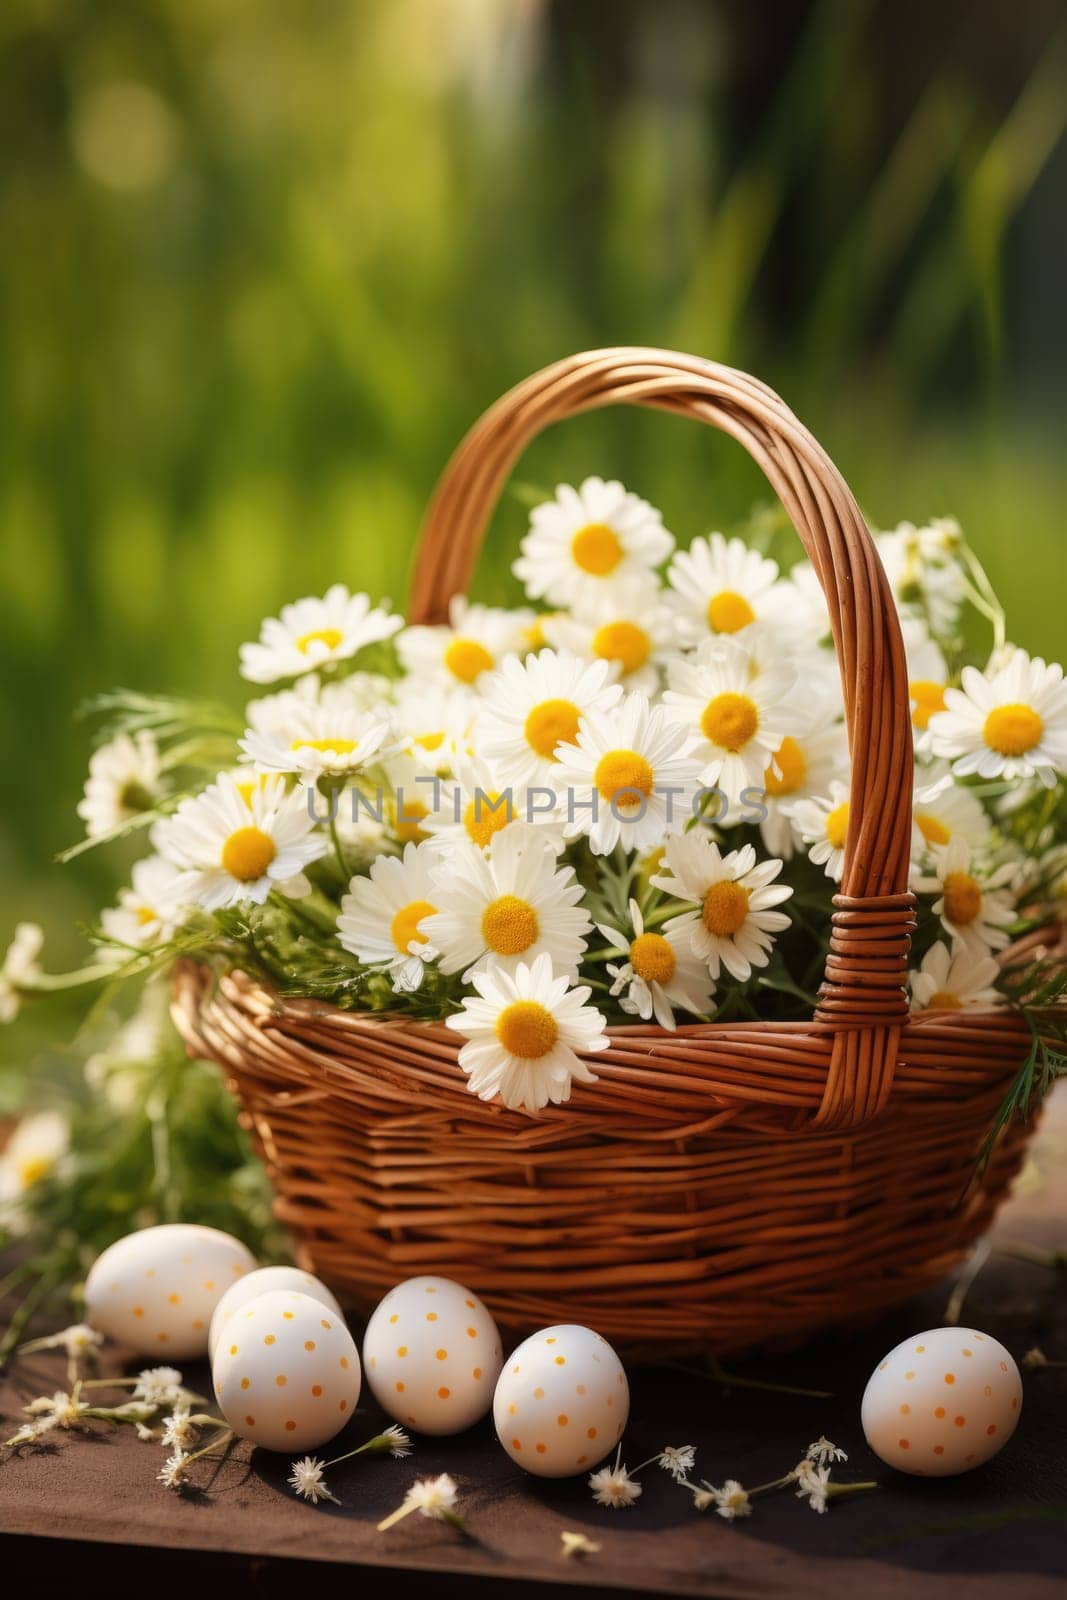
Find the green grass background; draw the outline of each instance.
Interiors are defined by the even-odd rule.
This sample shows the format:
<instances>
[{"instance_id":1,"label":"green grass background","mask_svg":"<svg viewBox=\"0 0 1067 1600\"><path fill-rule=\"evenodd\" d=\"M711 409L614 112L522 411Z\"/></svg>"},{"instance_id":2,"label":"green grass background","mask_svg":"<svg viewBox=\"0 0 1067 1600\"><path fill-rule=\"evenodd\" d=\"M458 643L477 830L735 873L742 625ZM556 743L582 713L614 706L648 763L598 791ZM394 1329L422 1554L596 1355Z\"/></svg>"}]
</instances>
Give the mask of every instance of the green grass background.
<instances>
[{"instance_id":1,"label":"green grass background","mask_svg":"<svg viewBox=\"0 0 1067 1600\"><path fill-rule=\"evenodd\" d=\"M5 799L0 827L1 937L22 916L46 922L53 965L79 959L78 931L128 870L128 852L52 867L52 854L75 838L88 739L72 718L84 697L119 684L240 700L236 646L285 601L340 580L402 602L420 512L449 451L482 408L530 370L576 349L621 341L678 347L746 367L777 386L830 450L876 524L958 515L1008 605L1016 638L1045 654L1062 655L1064 533L1063 360L1019 332L1054 280L1041 221L1063 208L1065 36L1056 6L883 6L871 0L757 7L726 3L521 4L500 0L9 0L0 11L0 649ZM555 430L533 448L520 473L531 484L613 473L660 505L678 539L741 519L767 492L738 447L674 419L613 411ZM515 498L502 507L477 581L484 594L503 595L525 514ZM50 1003L0 1039L0 1050L19 1073L70 1014Z\"/></svg>"}]
</instances>

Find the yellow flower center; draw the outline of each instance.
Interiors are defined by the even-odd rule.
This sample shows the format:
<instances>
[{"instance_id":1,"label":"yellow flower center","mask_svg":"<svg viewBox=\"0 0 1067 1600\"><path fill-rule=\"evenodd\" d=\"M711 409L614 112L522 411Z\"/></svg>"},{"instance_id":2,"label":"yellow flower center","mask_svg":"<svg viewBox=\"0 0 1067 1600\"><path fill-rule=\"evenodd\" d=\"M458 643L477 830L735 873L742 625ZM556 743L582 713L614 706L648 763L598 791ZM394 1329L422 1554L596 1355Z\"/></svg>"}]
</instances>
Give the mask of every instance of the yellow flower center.
<instances>
[{"instance_id":1,"label":"yellow flower center","mask_svg":"<svg viewBox=\"0 0 1067 1600\"><path fill-rule=\"evenodd\" d=\"M959 996L949 991L936 991L931 997L928 1003L930 1008L957 1010L962 1009L962 1003Z\"/></svg>"},{"instance_id":2,"label":"yellow flower center","mask_svg":"<svg viewBox=\"0 0 1067 1600\"><path fill-rule=\"evenodd\" d=\"M320 753L333 752L339 754L351 754L357 749L358 741L341 737L294 739L291 743L291 750L312 749Z\"/></svg>"},{"instance_id":3,"label":"yellow flower center","mask_svg":"<svg viewBox=\"0 0 1067 1600\"><path fill-rule=\"evenodd\" d=\"M136 915L138 923L142 927L146 926L157 919L157 913L150 907L146 905L142 905L137 908Z\"/></svg>"},{"instance_id":4,"label":"yellow flower center","mask_svg":"<svg viewBox=\"0 0 1067 1600\"><path fill-rule=\"evenodd\" d=\"M620 620L600 626L595 633L592 642L592 652L598 658L619 663L624 674L630 674L644 665L651 651L651 641L647 633L638 625L630 621Z\"/></svg>"},{"instance_id":5,"label":"yellow flower center","mask_svg":"<svg viewBox=\"0 0 1067 1600\"><path fill-rule=\"evenodd\" d=\"M467 805L464 815L465 830L472 841L484 850L489 845L494 835L506 827L514 819L510 798L500 804L500 796L495 792L479 791Z\"/></svg>"},{"instance_id":6,"label":"yellow flower center","mask_svg":"<svg viewBox=\"0 0 1067 1600\"><path fill-rule=\"evenodd\" d=\"M539 933L539 921L536 909L525 900L507 893L487 905L481 920L482 935L488 948L498 955L511 956L523 953L537 940Z\"/></svg>"},{"instance_id":7,"label":"yellow flower center","mask_svg":"<svg viewBox=\"0 0 1067 1600\"><path fill-rule=\"evenodd\" d=\"M524 635L529 648L535 651L539 651L546 646L547 642L544 629L545 622L559 614L554 612L550 612L538 616L525 628Z\"/></svg>"},{"instance_id":8,"label":"yellow flower center","mask_svg":"<svg viewBox=\"0 0 1067 1600\"><path fill-rule=\"evenodd\" d=\"M950 830L934 815L922 813L915 813L914 818L915 823L924 839L928 844L942 846L949 842L951 835Z\"/></svg>"},{"instance_id":9,"label":"yellow flower center","mask_svg":"<svg viewBox=\"0 0 1067 1600\"><path fill-rule=\"evenodd\" d=\"M554 751L559 743L573 743L577 736L580 711L571 701L556 698L544 701L533 707L527 717L524 728L525 740L538 755L550 760L555 760Z\"/></svg>"},{"instance_id":10,"label":"yellow flower center","mask_svg":"<svg viewBox=\"0 0 1067 1600\"><path fill-rule=\"evenodd\" d=\"M707 607L707 619L709 627L716 633L732 634L744 628L756 620L756 614L748 601L741 595L734 591L724 590L713 596L709 601Z\"/></svg>"},{"instance_id":11,"label":"yellow flower center","mask_svg":"<svg viewBox=\"0 0 1067 1600\"><path fill-rule=\"evenodd\" d=\"M429 753L437 751L443 743L445 735L443 731L426 733L415 737L414 742Z\"/></svg>"},{"instance_id":12,"label":"yellow flower center","mask_svg":"<svg viewBox=\"0 0 1067 1600\"><path fill-rule=\"evenodd\" d=\"M637 809L643 798L650 796L654 786L654 771L646 759L637 752L625 749L608 752L598 762L594 775L594 781L600 797L610 805L615 801L618 810Z\"/></svg>"},{"instance_id":13,"label":"yellow flower center","mask_svg":"<svg viewBox=\"0 0 1067 1600\"><path fill-rule=\"evenodd\" d=\"M433 904L423 900L415 900L402 907L395 915L392 920L390 931L393 942L399 953L407 954L412 943L427 943L427 935L418 931L418 924L425 918L435 913L437 909Z\"/></svg>"},{"instance_id":14,"label":"yellow flower center","mask_svg":"<svg viewBox=\"0 0 1067 1600\"><path fill-rule=\"evenodd\" d=\"M947 874L944 881L944 907L947 920L959 926L969 925L980 913L982 902L982 888L973 876L966 872L955 871Z\"/></svg>"},{"instance_id":15,"label":"yellow flower center","mask_svg":"<svg viewBox=\"0 0 1067 1600\"><path fill-rule=\"evenodd\" d=\"M1028 706L1020 703L1014 703L993 709L986 718L983 731L984 741L990 748L1007 757L1019 757L1032 749L1041 741L1044 725L1042 717Z\"/></svg>"},{"instance_id":16,"label":"yellow flower center","mask_svg":"<svg viewBox=\"0 0 1067 1600\"><path fill-rule=\"evenodd\" d=\"M735 881L727 878L711 885L704 896L702 918L705 928L714 935L721 937L732 937L742 926L748 914L750 891Z\"/></svg>"},{"instance_id":17,"label":"yellow flower center","mask_svg":"<svg viewBox=\"0 0 1067 1600\"><path fill-rule=\"evenodd\" d=\"M429 813L429 809L422 801L409 799L405 796L401 815L396 820L395 833L398 840L403 843L412 842L419 843L428 836L419 824Z\"/></svg>"},{"instance_id":18,"label":"yellow flower center","mask_svg":"<svg viewBox=\"0 0 1067 1600\"><path fill-rule=\"evenodd\" d=\"M909 683L909 696L913 703L912 720L915 727L920 730L926 730L931 716L946 709L945 696L945 685L929 680L916 680Z\"/></svg>"},{"instance_id":19,"label":"yellow flower center","mask_svg":"<svg viewBox=\"0 0 1067 1600\"><path fill-rule=\"evenodd\" d=\"M326 628L308 632L296 640L296 648L306 655L312 643L320 643L330 650L335 650L343 641L343 634L340 630L333 628Z\"/></svg>"},{"instance_id":20,"label":"yellow flower center","mask_svg":"<svg viewBox=\"0 0 1067 1600\"><path fill-rule=\"evenodd\" d=\"M257 826L247 826L239 829L229 835L222 848L221 859L222 868L234 878L242 882L251 882L261 878L276 856L276 846L271 837Z\"/></svg>"},{"instance_id":21,"label":"yellow flower center","mask_svg":"<svg viewBox=\"0 0 1067 1600\"><path fill-rule=\"evenodd\" d=\"M828 814L825 824L825 834L828 841L835 850L842 850L845 846L849 821L849 801L840 804Z\"/></svg>"},{"instance_id":22,"label":"yellow flower center","mask_svg":"<svg viewBox=\"0 0 1067 1600\"><path fill-rule=\"evenodd\" d=\"M479 642L470 638L457 637L450 642L444 657L444 666L460 681L470 685L483 673L494 667L494 659L488 650Z\"/></svg>"},{"instance_id":23,"label":"yellow flower center","mask_svg":"<svg viewBox=\"0 0 1067 1600\"><path fill-rule=\"evenodd\" d=\"M648 982L669 983L673 977L676 969L677 961L674 949L666 938L657 933L643 933L632 941L630 948L630 961L636 975Z\"/></svg>"},{"instance_id":24,"label":"yellow flower center","mask_svg":"<svg viewBox=\"0 0 1067 1600\"><path fill-rule=\"evenodd\" d=\"M759 727L759 715L756 705L748 696L726 691L709 701L701 716L701 729L711 744L731 752L737 752L752 739Z\"/></svg>"},{"instance_id":25,"label":"yellow flower center","mask_svg":"<svg viewBox=\"0 0 1067 1600\"><path fill-rule=\"evenodd\" d=\"M540 1002L521 1000L510 1003L500 1012L496 1024L497 1038L506 1052L521 1059L536 1060L551 1051L558 1038L558 1025L549 1011Z\"/></svg>"},{"instance_id":26,"label":"yellow flower center","mask_svg":"<svg viewBox=\"0 0 1067 1600\"><path fill-rule=\"evenodd\" d=\"M764 776L764 786L768 794L778 797L794 793L802 786L807 774L807 762L802 748L793 737L786 735L775 755L773 764L768 766ZM780 772L780 776L774 771L774 763Z\"/></svg>"},{"instance_id":27,"label":"yellow flower center","mask_svg":"<svg viewBox=\"0 0 1067 1600\"><path fill-rule=\"evenodd\" d=\"M41 1155L24 1157L17 1165L17 1175L20 1186L24 1189L28 1188L48 1175L54 1165L53 1158Z\"/></svg>"},{"instance_id":28,"label":"yellow flower center","mask_svg":"<svg viewBox=\"0 0 1067 1600\"><path fill-rule=\"evenodd\" d=\"M606 576L616 569L623 557L623 548L617 535L611 527L603 523L590 523L579 529L573 537L571 547L572 558L579 568L593 576Z\"/></svg>"}]
</instances>

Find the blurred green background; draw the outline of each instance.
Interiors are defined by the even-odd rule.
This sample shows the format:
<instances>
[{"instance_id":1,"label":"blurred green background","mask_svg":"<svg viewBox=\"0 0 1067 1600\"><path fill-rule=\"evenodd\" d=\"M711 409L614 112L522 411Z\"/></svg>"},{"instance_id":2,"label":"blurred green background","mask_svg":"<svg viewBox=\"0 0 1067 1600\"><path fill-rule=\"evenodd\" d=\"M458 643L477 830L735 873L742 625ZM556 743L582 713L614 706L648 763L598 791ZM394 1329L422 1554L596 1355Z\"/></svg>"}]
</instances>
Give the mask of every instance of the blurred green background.
<instances>
[{"instance_id":1,"label":"blurred green background","mask_svg":"<svg viewBox=\"0 0 1067 1600\"><path fill-rule=\"evenodd\" d=\"M420 510L450 449L483 406L532 369L579 348L626 341L679 347L749 368L779 388L834 455L875 523L957 514L1006 599L1020 643L1062 656L1064 453L1067 35L1061 4L851 0L758 6L726 0L101 0L8 0L0 10L0 502L5 801L0 822L1 937L23 916L48 925L52 966L79 959L78 931L129 868L123 852L53 868L52 854L72 840L89 741L72 716L85 696L120 684L241 700L236 647L285 601L340 580L401 601ZM582 420L540 442L521 469L529 482L613 472L660 505L680 539L737 520L765 495L756 471L733 445L673 419L615 412ZM479 585L500 595L524 516L517 500L503 507ZM18 1067L69 1018L49 1003L0 1038L0 1050Z\"/></svg>"}]
</instances>

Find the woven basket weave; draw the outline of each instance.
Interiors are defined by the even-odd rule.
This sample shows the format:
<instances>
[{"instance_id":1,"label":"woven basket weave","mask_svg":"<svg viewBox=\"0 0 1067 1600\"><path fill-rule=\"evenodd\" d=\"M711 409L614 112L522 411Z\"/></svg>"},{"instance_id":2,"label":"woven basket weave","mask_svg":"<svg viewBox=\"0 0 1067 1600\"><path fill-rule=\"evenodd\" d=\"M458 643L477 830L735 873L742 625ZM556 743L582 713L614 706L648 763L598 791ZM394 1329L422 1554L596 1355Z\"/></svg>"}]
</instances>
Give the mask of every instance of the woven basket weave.
<instances>
[{"instance_id":1,"label":"woven basket weave","mask_svg":"<svg viewBox=\"0 0 1067 1600\"><path fill-rule=\"evenodd\" d=\"M711 424L738 439L760 466L788 512L826 593L842 678L852 762L851 823L820 1003L811 1022L612 1028L610 1049L593 1058L599 1082L575 1088L570 1104L532 1117L474 1099L455 1058L461 1041L441 1025L346 1013L319 1001L282 1000L238 971L221 977L188 962L175 973L174 1014L191 1052L218 1061L238 1097L275 1187L277 1215L296 1237L302 1261L363 1313L397 1280L423 1271L452 1275L482 1295L503 1326L519 1335L547 1322L589 1323L627 1353L734 1349L872 1315L938 1279L987 1225L1022 1157L1022 1133L1002 1137L979 1186L969 1185L979 1151L1028 1039L1023 1020L1007 1011L908 1014L904 985L914 902L908 886L913 771L908 686L900 632L885 576L853 496L825 453L774 393L751 377L700 359L652 349L618 348L579 355L545 369L511 391L474 426L445 471L426 518L408 615L413 622L443 621L450 597L466 590L486 526L509 471L526 443L548 424L617 402L654 407Z\"/></svg>"}]
</instances>

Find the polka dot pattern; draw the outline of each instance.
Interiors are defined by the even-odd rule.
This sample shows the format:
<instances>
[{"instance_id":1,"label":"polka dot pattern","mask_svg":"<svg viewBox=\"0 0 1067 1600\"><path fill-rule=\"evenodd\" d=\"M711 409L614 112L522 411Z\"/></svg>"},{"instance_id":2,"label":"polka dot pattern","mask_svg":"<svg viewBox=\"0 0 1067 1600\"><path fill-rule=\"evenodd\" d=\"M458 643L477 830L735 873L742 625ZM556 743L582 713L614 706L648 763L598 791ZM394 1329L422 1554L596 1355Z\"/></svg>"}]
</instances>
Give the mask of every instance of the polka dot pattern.
<instances>
[{"instance_id":1,"label":"polka dot pattern","mask_svg":"<svg viewBox=\"0 0 1067 1600\"><path fill-rule=\"evenodd\" d=\"M226 1287L211 1317L208 1338L208 1359L214 1359L217 1347L232 1317L253 1299L264 1293L279 1291L296 1292L307 1295L318 1301L339 1317L341 1313L340 1306L329 1289L310 1273L289 1266L273 1266L254 1270Z\"/></svg>"},{"instance_id":2,"label":"polka dot pattern","mask_svg":"<svg viewBox=\"0 0 1067 1600\"><path fill-rule=\"evenodd\" d=\"M339 1312L324 1320L322 1301L292 1290L274 1290L243 1304L227 1323L227 1338L217 1345L212 1371L217 1401L229 1424L239 1433L266 1449L291 1451L314 1450L334 1437L358 1402L361 1385L360 1359L352 1337Z\"/></svg>"},{"instance_id":3,"label":"polka dot pattern","mask_svg":"<svg viewBox=\"0 0 1067 1600\"><path fill-rule=\"evenodd\" d=\"M953 1327L927 1331L902 1342L881 1362L868 1383L862 1403L862 1422L869 1446L887 1464L914 1475L945 1476L965 1472L989 1460L1013 1434L1021 1408L1022 1383L1016 1364L1006 1349L989 1336L971 1329Z\"/></svg>"},{"instance_id":4,"label":"polka dot pattern","mask_svg":"<svg viewBox=\"0 0 1067 1600\"><path fill-rule=\"evenodd\" d=\"M613 1348L595 1331L576 1325L558 1325L534 1334L515 1350L497 1384L493 1407L496 1432L505 1450L522 1468L538 1476L560 1478L584 1473L613 1451L625 1428L629 1410L629 1390L624 1370Z\"/></svg>"},{"instance_id":5,"label":"polka dot pattern","mask_svg":"<svg viewBox=\"0 0 1067 1600\"><path fill-rule=\"evenodd\" d=\"M85 1288L86 1318L92 1326L140 1355L176 1361L206 1354L209 1324L224 1292L254 1270L255 1260L240 1241L216 1229L190 1224L167 1224L130 1234L104 1250L89 1272Z\"/></svg>"},{"instance_id":6,"label":"polka dot pattern","mask_svg":"<svg viewBox=\"0 0 1067 1600\"><path fill-rule=\"evenodd\" d=\"M362 1347L368 1385L382 1409L404 1426L425 1434L448 1435L468 1429L488 1412L502 1361L502 1344L495 1322L486 1307L467 1287L445 1278L425 1274L398 1285L383 1298L369 1321Z\"/></svg>"}]
</instances>

